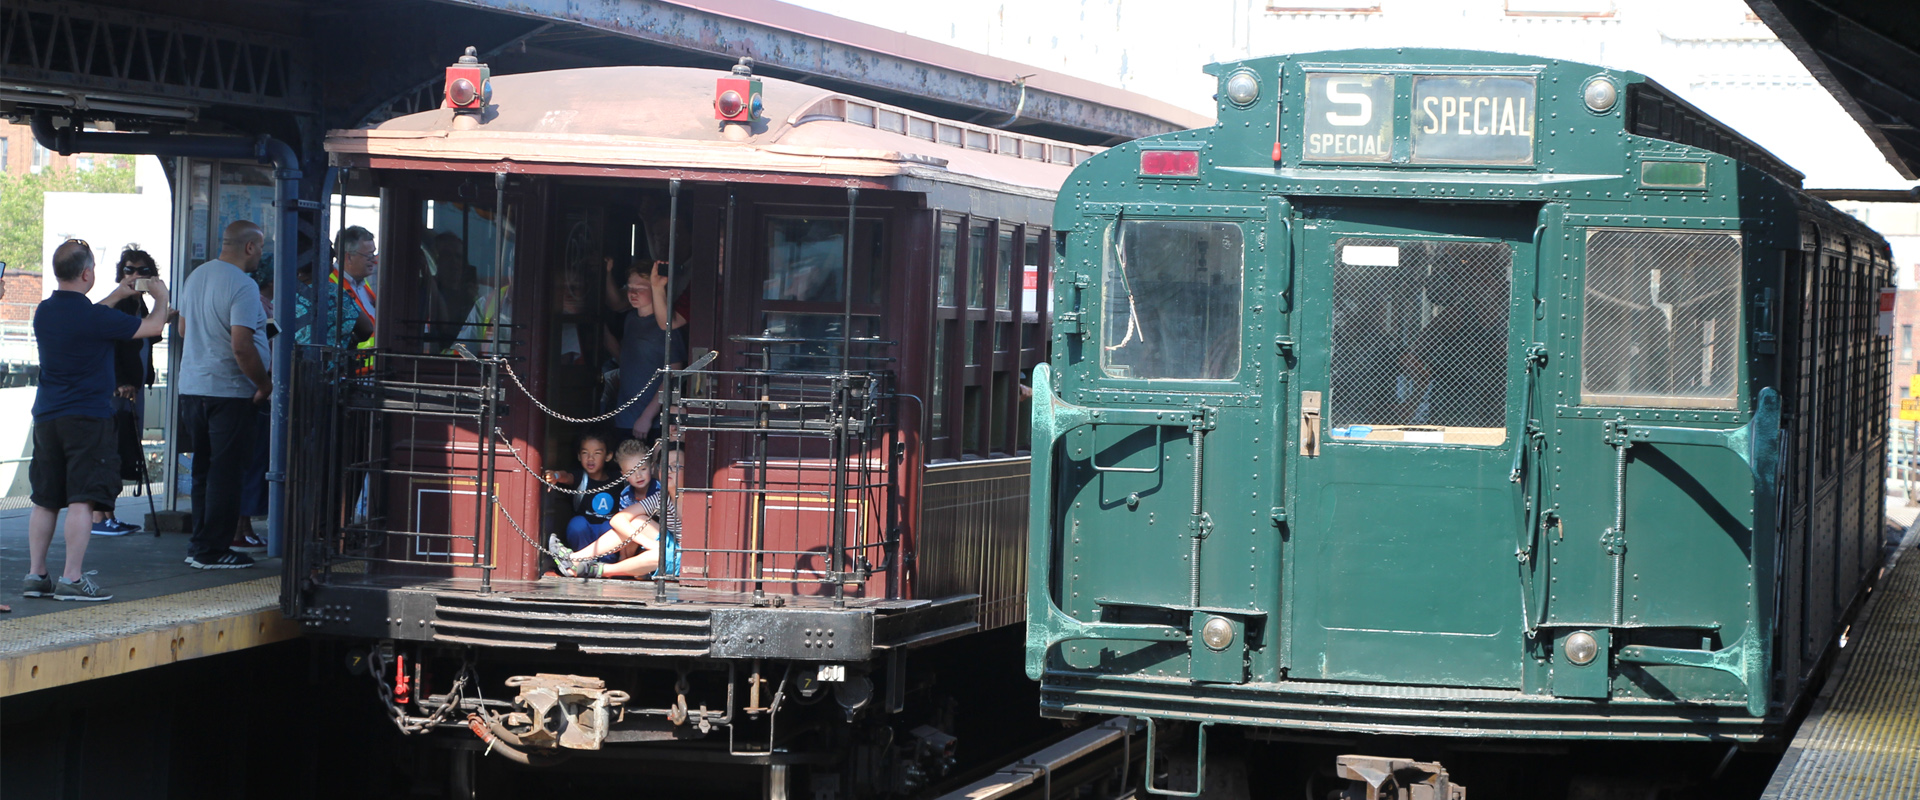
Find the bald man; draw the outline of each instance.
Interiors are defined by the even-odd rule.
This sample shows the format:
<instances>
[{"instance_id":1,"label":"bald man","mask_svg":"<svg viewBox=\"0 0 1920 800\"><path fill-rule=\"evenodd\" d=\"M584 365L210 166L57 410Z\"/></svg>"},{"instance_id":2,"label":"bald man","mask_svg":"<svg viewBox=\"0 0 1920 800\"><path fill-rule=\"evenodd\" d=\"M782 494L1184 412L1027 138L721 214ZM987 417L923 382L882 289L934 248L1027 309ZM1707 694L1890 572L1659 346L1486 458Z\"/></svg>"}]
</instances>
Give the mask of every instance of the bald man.
<instances>
[{"instance_id":1,"label":"bald man","mask_svg":"<svg viewBox=\"0 0 1920 800\"><path fill-rule=\"evenodd\" d=\"M111 307L135 293L132 273L97 305L85 297L95 284L95 260L88 243L70 239L54 250L53 269L58 288L37 307L33 321L42 372L33 407L33 452L30 467L32 509L28 523L30 565L21 594L27 597L51 597L56 600L100 601L112 598L83 573L83 559L92 530L91 511L96 504L111 508L120 495L121 479L111 397L116 387L113 363L115 341L159 336L169 315L169 292L158 279L148 279L154 309L142 320ZM57 582L51 578L47 562L58 514L66 508L64 568Z\"/></svg>"},{"instance_id":2,"label":"bald man","mask_svg":"<svg viewBox=\"0 0 1920 800\"><path fill-rule=\"evenodd\" d=\"M180 309L184 343L178 381L185 434L194 447L192 503L194 528L186 563L197 569L236 569L254 566L252 558L231 548L240 513L241 486L253 452L255 406L271 395L267 367L266 315L257 283L249 276L258 266L265 243L264 231L253 222L241 220L225 227L219 257L194 268L180 290Z\"/></svg>"}]
</instances>

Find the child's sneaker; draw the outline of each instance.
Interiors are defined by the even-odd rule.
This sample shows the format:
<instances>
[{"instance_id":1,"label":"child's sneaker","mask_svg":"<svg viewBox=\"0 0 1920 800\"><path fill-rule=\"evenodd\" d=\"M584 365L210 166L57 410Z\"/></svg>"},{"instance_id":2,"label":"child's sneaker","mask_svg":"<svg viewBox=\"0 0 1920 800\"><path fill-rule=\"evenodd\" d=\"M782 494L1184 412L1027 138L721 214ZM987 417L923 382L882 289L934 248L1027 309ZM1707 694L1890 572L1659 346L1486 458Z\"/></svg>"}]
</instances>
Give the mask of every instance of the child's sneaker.
<instances>
[{"instance_id":1,"label":"child's sneaker","mask_svg":"<svg viewBox=\"0 0 1920 800\"><path fill-rule=\"evenodd\" d=\"M547 550L554 559L556 568L561 574L567 577L578 577L578 571L572 561L573 551L564 544L557 534L550 534L547 544Z\"/></svg>"},{"instance_id":2,"label":"child's sneaker","mask_svg":"<svg viewBox=\"0 0 1920 800\"><path fill-rule=\"evenodd\" d=\"M35 575L29 574L24 577L22 595L24 597L48 597L53 596L54 588L50 575Z\"/></svg>"},{"instance_id":3,"label":"child's sneaker","mask_svg":"<svg viewBox=\"0 0 1920 800\"><path fill-rule=\"evenodd\" d=\"M62 578L55 583L53 594L54 600L92 602L110 600L112 595L106 593L84 575L78 581L70 582Z\"/></svg>"}]
</instances>

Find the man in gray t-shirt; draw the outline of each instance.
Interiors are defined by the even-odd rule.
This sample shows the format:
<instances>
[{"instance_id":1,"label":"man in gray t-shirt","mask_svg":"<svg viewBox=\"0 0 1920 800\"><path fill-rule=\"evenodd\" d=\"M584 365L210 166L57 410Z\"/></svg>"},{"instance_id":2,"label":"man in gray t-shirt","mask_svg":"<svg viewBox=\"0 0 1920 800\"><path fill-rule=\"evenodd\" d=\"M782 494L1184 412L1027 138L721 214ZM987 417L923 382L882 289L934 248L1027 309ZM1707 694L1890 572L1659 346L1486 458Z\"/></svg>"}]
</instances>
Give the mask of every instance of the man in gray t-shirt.
<instances>
[{"instance_id":1,"label":"man in gray t-shirt","mask_svg":"<svg viewBox=\"0 0 1920 800\"><path fill-rule=\"evenodd\" d=\"M267 367L266 317L257 285L248 274L257 268L266 238L260 226L245 220L233 222L225 229L219 258L202 264L189 274L177 297L184 342L178 381L182 418L194 453L192 501L194 528L186 563L199 569L235 569L253 566L252 558L230 548L238 524L241 484L252 457L255 405L270 397Z\"/></svg>"}]
</instances>

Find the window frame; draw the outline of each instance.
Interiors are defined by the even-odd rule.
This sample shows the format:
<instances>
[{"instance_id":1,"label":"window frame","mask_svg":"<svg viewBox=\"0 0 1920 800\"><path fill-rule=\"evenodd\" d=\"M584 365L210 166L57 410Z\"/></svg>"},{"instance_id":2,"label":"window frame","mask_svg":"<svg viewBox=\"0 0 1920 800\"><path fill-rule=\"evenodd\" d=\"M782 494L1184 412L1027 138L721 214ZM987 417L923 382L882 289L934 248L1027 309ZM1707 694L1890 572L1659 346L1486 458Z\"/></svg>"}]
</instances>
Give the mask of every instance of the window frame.
<instances>
[{"instance_id":1,"label":"window frame","mask_svg":"<svg viewBox=\"0 0 1920 800\"><path fill-rule=\"evenodd\" d=\"M1027 406L1019 391L1026 373L1043 360L1051 315L1043 308L1029 308L1022 287L1011 284L1024 276L1025 263L1002 264L1001 239L1010 236L1012 260L1021 263L1030 237L1039 237L1037 277L1041 286L1050 283L1053 256L1050 227L951 211L938 211L930 217L928 238L933 281L929 299L931 327L927 337L927 385L924 461L931 463L1021 456L1029 451L1029 427L1021 422ZM943 304L940 295L942 265L941 236L945 225L955 226L952 304ZM935 430L932 420L938 402L945 429ZM984 252L975 253L977 231L983 231ZM1033 305L1044 305L1046 292L1036 290ZM998 307L1004 281L1008 308ZM966 348L968 328L973 329L971 352Z\"/></svg>"},{"instance_id":2,"label":"window frame","mask_svg":"<svg viewBox=\"0 0 1920 800\"><path fill-rule=\"evenodd\" d=\"M1577 293L1579 314L1578 368L1572 376L1577 388L1578 405L1585 408L1618 409L1660 412L1745 413L1749 399L1746 391L1749 317L1744 296L1749 254L1749 239L1739 230L1691 228L1596 226L1579 229L1581 288ZM1734 294L1732 324L1726 338L1733 350L1730 360L1732 367L1731 386L1727 395L1713 398L1677 395L1631 394L1620 392L1594 392L1588 383L1589 355L1587 349L1594 338L1593 313L1588 294L1592 278L1592 241L1597 234L1611 233L1710 235L1731 237L1736 249L1734 280L1730 287Z\"/></svg>"}]
</instances>

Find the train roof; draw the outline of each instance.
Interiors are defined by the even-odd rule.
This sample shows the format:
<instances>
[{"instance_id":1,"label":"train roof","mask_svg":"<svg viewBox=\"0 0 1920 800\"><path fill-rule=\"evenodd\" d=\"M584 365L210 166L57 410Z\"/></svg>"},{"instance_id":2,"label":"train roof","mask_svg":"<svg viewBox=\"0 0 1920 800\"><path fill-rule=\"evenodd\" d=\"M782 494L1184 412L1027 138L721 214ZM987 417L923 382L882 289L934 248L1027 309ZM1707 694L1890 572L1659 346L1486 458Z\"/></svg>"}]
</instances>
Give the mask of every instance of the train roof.
<instances>
[{"instance_id":1,"label":"train roof","mask_svg":"<svg viewBox=\"0 0 1920 800\"><path fill-rule=\"evenodd\" d=\"M438 168L489 170L506 161L518 172L558 172L583 165L789 176L907 177L1054 194L1073 166L1099 150L931 116L787 80L760 77L763 110L746 137L736 142L724 136L712 106L716 80L729 72L694 68L628 66L574 69L491 77L491 102L477 119L460 120L452 109L441 108L390 119L368 129L330 131L325 146L337 162L400 166L402 161L440 162Z\"/></svg>"}]
</instances>

